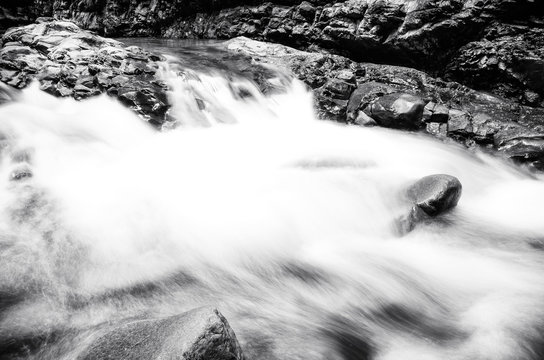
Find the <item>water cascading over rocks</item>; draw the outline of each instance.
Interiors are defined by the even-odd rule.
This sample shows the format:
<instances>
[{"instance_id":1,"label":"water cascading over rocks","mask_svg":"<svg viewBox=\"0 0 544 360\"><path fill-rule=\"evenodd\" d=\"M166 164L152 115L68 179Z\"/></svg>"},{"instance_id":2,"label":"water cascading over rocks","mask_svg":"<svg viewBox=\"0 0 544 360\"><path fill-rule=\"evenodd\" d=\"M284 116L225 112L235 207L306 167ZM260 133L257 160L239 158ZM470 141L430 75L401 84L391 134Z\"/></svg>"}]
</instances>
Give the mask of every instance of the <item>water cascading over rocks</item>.
<instances>
[{"instance_id":1,"label":"water cascading over rocks","mask_svg":"<svg viewBox=\"0 0 544 360\"><path fill-rule=\"evenodd\" d=\"M535 83L514 83L509 101L403 67L362 63L337 55L307 52L241 37L222 43L192 45L158 39L124 40L141 46L130 46L83 30L72 22L40 19L38 23L6 31L0 51L0 75L8 87L0 87L0 254L0 359L194 358L199 359L451 359L536 360L542 357L543 302L542 260L544 177L502 159L507 157L542 170L543 151L538 92L518 97ZM288 6L269 4L222 10L239 2L191 2L183 14L164 12L173 2L153 2L157 7L107 1L106 11L94 2L59 2L39 2L55 16L71 17L86 27L132 35L166 31L172 35L197 21L203 26L184 35L202 34L225 36L221 29L305 47L327 45L314 39L305 43L290 26L301 22L329 24L316 37L346 38L352 22L361 22L361 41L371 41L386 54L398 54L381 32L392 19L417 38L437 30L425 26L427 19L450 29L475 25L465 16L477 11L502 20L509 3L448 2L451 21L422 11L415 25L412 18L433 2L351 1L330 6L310 1ZM230 16L266 18L270 23L231 23ZM359 15L338 20L363 3L368 5ZM528 10L521 10L506 17L514 21ZM167 19L177 22L168 27L154 26ZM478 26L491 30L489 17ZM413 48L432 55L436 48ZM480 62L492 70L495 59ZM519 26L521 38L531 22Z\"/></svg>"},{"instance_id":2,"label":"water cascading over rocks","mask_svg":"<svg viewBox=\"0 0 544 360\"><path fill-rule=\"evenodd\" d=\"M420 130L439 138L450 138L471 147L497 150L516 161L529 164L534 169L543 170L544 148L544 136L540 124L544 109L523 106L470 89L456 83L447 83L415 70L385 65L360 64L339 56L304 52L283 46L256 42L240 37L212 50L217 57L225 62L234 61L239 66L258 69L254 78L261 90L277 89L278 70L289 68L293 75L309 85L314 91L319 117L366 126L373 125L410 130ZM166 66L162 56L88 33L69 22L45 22L11 30L3 35L3 46L0 50L0 74L2 81L19 88L28 85L32 79L38 79L43 90L59 96L72 96L80 99L106 92L120 100L158 127L175 119L169 114L168 86L160 76ZM181 65L195 67L189 62ZM270 71L270 64L277 70Z\"/></svg>"},{"instance_id":3,"label":"water cascading over rocks","mask_svg":"<svg viewBox=\"0 0 544 360\"><path fill-rule=\"evenodd\" d=\"M0 345L6 358L62 359L95 354L145 354L153 348L153 357L168 349L184 353L185 323L167 319L183 319L186 312L204 306L217 307L229 321L246 359L349 359L355 356L391 359L419 356L431 358L473 359L483 352L494 359L537 359L544 316L538 305L544 297L541 274L541 220L542 176L529 174L487 154L472 152L429 138L377 127L355 127L315 119L311 92L288 74L276 78L273 71L263 79L279 86L266 94L241 74L225 76L225 69L178 71L186 52L162 76L167 85L172 127L159 132L114 98L104 94L80 100L54 97L33 85L14 95L14 100L0 107L0 131L7 140L2 150L0 194L6 201L0 209L0 290L3 300L0 327ZM463 198L453 210L422 221L410 232L399 238L395 223L407 210L406 188L430 174L452 174L463 184ZM220 341L214 354L238 357L230 331L204 331ZM32 175L16 179L10 175L23 159ZM294 50L282 48L287 57L301 55ZM267 44L249 43L267 52ZM208 312L215 324L220 315Z\"/></svg>"}]
</instances>

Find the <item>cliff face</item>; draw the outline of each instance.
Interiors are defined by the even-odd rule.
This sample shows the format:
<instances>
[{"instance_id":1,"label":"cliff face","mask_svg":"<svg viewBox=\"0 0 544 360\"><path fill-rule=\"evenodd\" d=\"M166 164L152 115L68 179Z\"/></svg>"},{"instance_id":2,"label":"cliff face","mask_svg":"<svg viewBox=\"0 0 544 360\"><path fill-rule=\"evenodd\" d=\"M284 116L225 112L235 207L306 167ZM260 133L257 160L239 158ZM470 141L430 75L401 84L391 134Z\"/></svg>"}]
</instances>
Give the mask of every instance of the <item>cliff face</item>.
<instances>
[{"instance_id":1,"label":"cliff face","mask_svg":"<svg viewBox=\"0 0 544 360\"><path fill-rule=\"evenodd\" d=\"M260 0L26 0L9 0L0 6L0 28L28 22L39 16L50 16L74 20L79 26L110 36L157 36L179 38L216 38L225 39L240 36L285 44L306 50L322 49L359 61L408 66L418 69L517 101L525 105L542 107L544 98L544 58L542 42L544 38L544 4L537 0L354 0L332 2L317 0L276 0L267 2Z\"/></svg>"},{"instance_id":2,"label":"cliff face","mask_svg":"<svg viewBox=\"0 0 544 360\"><path fill-rule=\"evenodd\" d=\"M208 13L243 4L253 5L263 1L239 0L151 0L144 1L135 0L27 0L27 4L21 7L35 8L33 16L40 16L70 19L76 22L82 27L109 35L138 36L159 36L162 28L179 18L188 16L200 12Z\"/></svg>"}]
</instances>

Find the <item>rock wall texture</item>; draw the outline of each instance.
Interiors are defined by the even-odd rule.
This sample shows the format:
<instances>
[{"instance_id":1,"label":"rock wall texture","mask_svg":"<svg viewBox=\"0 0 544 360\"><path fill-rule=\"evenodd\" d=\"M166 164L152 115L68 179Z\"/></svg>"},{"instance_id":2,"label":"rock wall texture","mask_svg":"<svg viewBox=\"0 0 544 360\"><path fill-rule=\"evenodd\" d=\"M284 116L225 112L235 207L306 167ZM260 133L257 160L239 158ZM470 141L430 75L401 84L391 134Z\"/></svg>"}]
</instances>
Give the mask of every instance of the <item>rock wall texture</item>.
<instances>
[{"instance_id":1,"label":"rock wall texture","mask_svg":"<svg viewBox=\"0 0 544 360\"><path fill-rule=\"evenodd\" d=\"M321 49L345 56L353 60L407 66L421 70L514 100L526 105L542 107L544 98L542 39L544 39L544 2L537 0L352 0L332 2L321 0L276 0L269 2L253 0L42 0L10 1L1 7L14 17L24 5L30 7L29 15L20 14L23 22L32 16L51 16L71 19L82 27L111 36L158 36L180 38L230 38L241 36L280 43L306 50Z\"/></svg>"},{"instance_id":2,"label":"rock wall texture","mask_svg":"<svg viewBox=\"0 0 544 360\"><path fill-rule=\"evenodd\" d=\"M26 24L32 22L36 17L33 7L35 6L33 0L3 0L0 3L0 33L4 32L7 28L20 25Z\"/></svg>"}]
</instances>

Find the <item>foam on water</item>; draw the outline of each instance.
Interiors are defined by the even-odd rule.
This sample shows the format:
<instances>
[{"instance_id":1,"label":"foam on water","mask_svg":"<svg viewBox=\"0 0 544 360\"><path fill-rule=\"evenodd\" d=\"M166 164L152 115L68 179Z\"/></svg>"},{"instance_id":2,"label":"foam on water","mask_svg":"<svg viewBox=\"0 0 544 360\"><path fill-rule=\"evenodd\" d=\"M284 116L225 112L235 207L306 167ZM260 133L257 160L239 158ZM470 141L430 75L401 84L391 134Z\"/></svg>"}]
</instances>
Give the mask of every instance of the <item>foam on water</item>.
<instances>
[{"instance_id":1,"label":"foam on water","mask_svg":"<svg viewBox=\"0 0 544 360\"><path fill-rule=\"evenodd\" d=\"M311 95L296 80L285 85L285 92L264 96L250 81L187 71L181 76L175 66L163 70L171 86L172 114L178 121L171 131L158 132L106 95L79 102L51 97L34 86L24 91L17 101L0 107L0 132L4 137L0 173L0 292L5 300L0 311L0 346L14 339L55 334L57 341L41 350L38 358L71 358L82 344L68 340L70 336L99 323L131 316L168 316L202 305L218 305L236 332L249 359L536 359L542 356L542 329L544 317L543 240L544 183L541 177L528 174L499 159L422 136L383 129L340 125L314 119ZM403 190L419 177L435 173L456 175L463 184L463 196L455 211L400 238L395 231L395 220L409 209L402 197ZM34 176L23 181L10 181L10 174L21 165L30 168Z\"/></svg>"}]
</instances>

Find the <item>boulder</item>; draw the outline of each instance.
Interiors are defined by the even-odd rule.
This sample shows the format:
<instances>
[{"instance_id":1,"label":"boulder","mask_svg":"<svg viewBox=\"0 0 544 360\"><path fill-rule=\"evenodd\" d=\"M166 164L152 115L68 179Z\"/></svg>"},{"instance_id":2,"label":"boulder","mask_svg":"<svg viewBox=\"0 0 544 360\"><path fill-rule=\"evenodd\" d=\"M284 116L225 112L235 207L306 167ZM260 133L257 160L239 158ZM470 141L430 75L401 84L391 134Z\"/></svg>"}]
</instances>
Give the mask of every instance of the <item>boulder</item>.
<instances>
[{"instance_id":1,"label":"boulder","mask_svg":"<svg viewBox=\"0 0 544 360\"><path fill-rule=\"evenodd\" d=\"M462 191L462 186L459 180L455 177L443 174L425 176L416 182L407 189L406 194L407 198L418 208L422 210L426 214L433 217L441 214L455 207L460 199Z\"/></svg>"},{"instance_id":2,"label":"boulder","mask_svg":"<svg viewBox=\"0 0 544 360\"><path fill-rule=\"evenodd\" d=\"M393 226L397 235L402 236L414 230L417 224L431 219L450 210L456 206L460 198L462 190L462 186L459 180L455 177L443 174L425 176L410 186L408 188L402 196L409 201L409 210L403 215L395 219Z\"/></svg>"},{"instance_id":3,"label":"boulder","mask_svg":"<svg viewBox=\"0 0 544 360\"><path fill-rule=\"evenodd\" d=\"M376 121L376 123L384 127L402 129L420 129L423 125L422 118L425 102L420 98L416 96L404 93L394 93L380 97L370 104L365 110L366 114Z\"/></svg>"},{"instance_id":4,"label":"boulder","mask_svg":"<svg viewBox=\"0 0 544 360\"><path fill-rule=\"evenodd\" d=\"M220 312L213 308L203 307L182 314L162 319L144 320L135 320L110 328L96 339L77 356L77 360L149 359L184 359L207 360L242 360L243 356L240 346L233 331L224 317Z\"/></svg>"}]
</instances>

